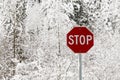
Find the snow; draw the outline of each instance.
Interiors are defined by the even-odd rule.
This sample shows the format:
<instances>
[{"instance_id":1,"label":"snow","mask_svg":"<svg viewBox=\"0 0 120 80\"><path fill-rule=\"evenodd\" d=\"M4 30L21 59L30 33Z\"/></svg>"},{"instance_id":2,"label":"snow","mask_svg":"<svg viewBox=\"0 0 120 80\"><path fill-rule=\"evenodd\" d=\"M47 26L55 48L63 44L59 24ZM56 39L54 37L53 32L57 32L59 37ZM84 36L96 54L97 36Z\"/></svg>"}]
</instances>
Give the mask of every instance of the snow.
<instances>
[{"instance_id":1,"label":"snow","mask_svg":"<svg viewBox=\"0 0 120 80\"><path fill-rule=\"evenodd\" d=\"M83 80L119 80L120 78L119 73L120 75L120 62L119 64L120 58L120 22L119 24L120 18L120 4L119 0L111 1L113 0L83 0L82 2L84 6L83 9L83 13L78 17L76 21L73 19L76 13L73 5L77 6L79 12L81 5L78 3L73 1L79 1L77 0L41 0L41 4L36 0L4 0L4 7L0 7L0 80L79 80L79 72L78 67L79 65L78 54L74 54L66 45L66 34L75 26L81 24L77 24L77 20L81 21L88 20L88 24L83 22L83 26L87 26L94 34L95 39L93 47L87 53L82 55L82 64ZM16 51L16 58L13 57L13 36L14 36L12 32L16 23L18 26L16 29L21 32L16 39L17 48L19 55ZM20 16L18 22L16 21L15 14ZM25 9L25 13L23 13L24 16L21 15L23 9ZM16 4L20 4L19 7L16 8ZM22 47L23 52L19 51ZM81 15L82 17L84 19L81 19ZM23 2L26 1L26 4ZM15 12L18 10L18 13Z\"/></svg>"}]
</instances>

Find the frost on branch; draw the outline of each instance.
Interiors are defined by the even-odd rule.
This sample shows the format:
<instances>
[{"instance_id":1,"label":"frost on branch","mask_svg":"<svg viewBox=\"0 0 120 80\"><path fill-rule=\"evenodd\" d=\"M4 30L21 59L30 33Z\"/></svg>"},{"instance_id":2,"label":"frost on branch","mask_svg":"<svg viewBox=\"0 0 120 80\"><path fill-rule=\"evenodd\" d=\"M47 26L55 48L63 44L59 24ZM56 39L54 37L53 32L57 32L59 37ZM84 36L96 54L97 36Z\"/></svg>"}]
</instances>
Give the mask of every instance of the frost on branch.
<instances>
[{"instance_id":1,"label":"frost on branch","mask_svg":"<svg viewBox=\"0 0 120 80\"><path fill-rule=\"evenodd\" d=\"M120 1L118 0L3 0L3 2L0 2L0 80L57 80L76 80L79 78L78 73L78 55L74 54L66 45L66 35L74 26L78 25L82 26L86 26L93 31L95 39L94 47L86 54L83 55L83 80L118 80L120 79L119 75L120 71L119 64L120 59L119 55L120 49L120 41L119 43L120 37L120 29L119 25L120 17L120 9L119 11Z\"/></svg>"}]
</instances>

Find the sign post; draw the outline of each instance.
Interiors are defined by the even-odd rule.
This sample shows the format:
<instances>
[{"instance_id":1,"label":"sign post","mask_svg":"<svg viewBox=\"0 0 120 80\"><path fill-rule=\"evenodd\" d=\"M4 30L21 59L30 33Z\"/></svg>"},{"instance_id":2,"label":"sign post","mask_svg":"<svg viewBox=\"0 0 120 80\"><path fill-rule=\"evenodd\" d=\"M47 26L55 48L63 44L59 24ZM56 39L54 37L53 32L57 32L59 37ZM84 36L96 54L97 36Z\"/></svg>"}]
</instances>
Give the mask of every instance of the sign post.
<instances>
[{"instance_id":1,"label":"sign post","mask_svg":"<svg viewBox=\"0 0 120 80\"><path fill-rule=\"evenodd\" d=\"M74 27L69 33L68 31L67 38L67 46L75 53L79 54L79 80L82 80L82 54L87 53L89 50L94 44L94 38L93 34L90 30L83 26L76 26L78 27Z\"/></svg>"},{"instance_id":2,"label":"sign post","mask_svg":"<svg viewBox=\"0 0 120 80\"><path fill-rule=\"evenodd\" d=\"M83 55L79 54L79 80L82 80L82 56Z\"/></svg>"}]
</instances>

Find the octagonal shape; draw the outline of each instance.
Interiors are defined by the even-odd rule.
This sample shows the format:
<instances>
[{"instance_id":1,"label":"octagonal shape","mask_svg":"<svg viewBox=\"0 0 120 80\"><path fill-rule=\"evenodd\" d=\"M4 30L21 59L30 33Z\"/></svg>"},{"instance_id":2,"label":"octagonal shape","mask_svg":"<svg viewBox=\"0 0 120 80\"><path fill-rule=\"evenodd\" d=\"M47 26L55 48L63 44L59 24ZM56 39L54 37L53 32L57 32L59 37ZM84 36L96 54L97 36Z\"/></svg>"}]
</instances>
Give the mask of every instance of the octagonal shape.
<instances>
[{"instance_id":1,"label":"octagonal shape","mask_svg":"<svg viewBox=\"0 0 120 80\"><path fill-rule=\"evenodd\" d=\"M74 27L69 33L68 31L67 38L67 46L75 53L84 53L88 52L88 51L94 44L94 38L93 34L90 30L85 27L81 26L82 27Z\"/></svg>"}]
</instances>

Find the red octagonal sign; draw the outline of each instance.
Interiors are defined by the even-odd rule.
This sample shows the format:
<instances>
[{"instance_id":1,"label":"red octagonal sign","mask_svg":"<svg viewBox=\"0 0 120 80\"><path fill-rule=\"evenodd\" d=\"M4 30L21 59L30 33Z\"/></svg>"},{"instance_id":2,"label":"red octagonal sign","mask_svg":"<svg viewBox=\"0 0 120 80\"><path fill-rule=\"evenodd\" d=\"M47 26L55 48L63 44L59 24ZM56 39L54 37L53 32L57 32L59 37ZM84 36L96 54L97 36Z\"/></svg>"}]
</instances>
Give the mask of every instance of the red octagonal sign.
<instances>
[{"instance_id":1,"label":"red octagonal sign","mask_svg":"<svg viewBox=\"0 0 120 80\"><path fill-rule=\"evenodd\" d=\"M81 26L83 27L74 27L67 35L67 45L73 52L78 53L86 53L94 44L94 37L91 31L87 29L88 28Z\"/></svg>"}]
</instances>

